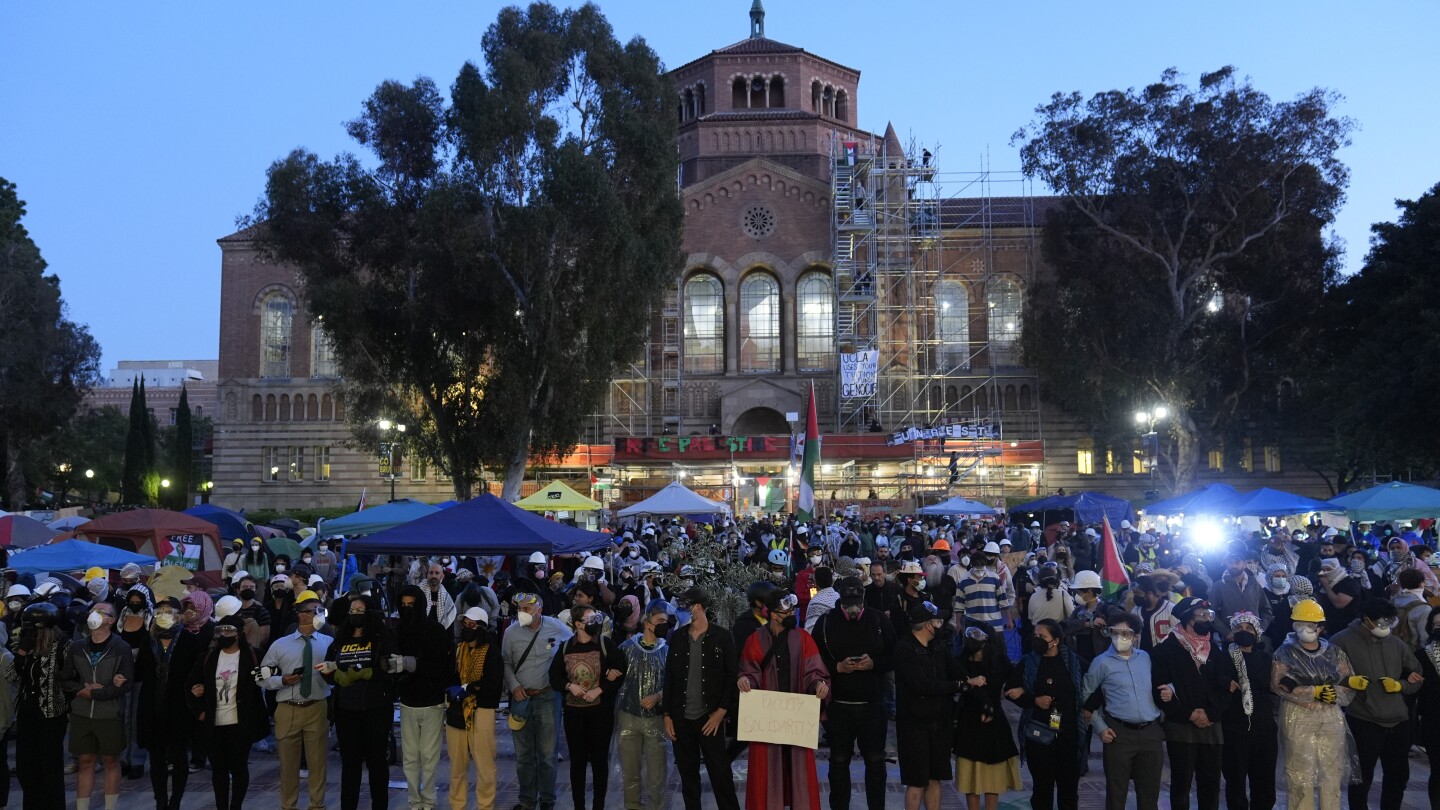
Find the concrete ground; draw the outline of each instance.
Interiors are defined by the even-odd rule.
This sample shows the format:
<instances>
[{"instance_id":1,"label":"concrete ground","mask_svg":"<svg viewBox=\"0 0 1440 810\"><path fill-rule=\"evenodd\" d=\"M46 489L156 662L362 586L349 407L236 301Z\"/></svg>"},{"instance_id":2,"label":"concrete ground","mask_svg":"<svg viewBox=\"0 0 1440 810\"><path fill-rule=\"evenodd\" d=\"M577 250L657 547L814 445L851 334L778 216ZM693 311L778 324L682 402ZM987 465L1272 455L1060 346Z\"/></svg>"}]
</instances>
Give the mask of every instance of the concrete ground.
<instances>
[{"instance_id":1,"label":"concrete ground","mask_svg":"<svg viewBox=\"0 0 1440 810\"><path fill-rule=\"evenodd\" d=\"M251 759L251 783L246 805L256 808L278 808L278 760L275 754L253 753ZM511 810L517 803L514 750L507 725L501 719L497 732L499 782L496 809ZM1104 808L1105 788L1098 740L1090 756L1090 772L1081 780L1080 808ZM1429 807L1426 785L1430 775L1426 757L1417 750L1410 756L1411 774L1403 808L1416 810ZM148 777L123 782L119 810L153 810L154 805ZM182 806L183 810L200 810L214 807L208 769L192 774ZM339 755L332 753L327 767L327 808L339 808ZM606 809L623 809L618 756L612 749L612 771ZM898 766L890 762L886 807L903 808L904 787L899 784ZM391 768L390 807L407 808L402 769L397 765ZM558 767L557 808L570 809L568 756ZM1002 796L1000 808L1030 808L1029 775L1022 766L1026 789ZM864 810L863 773L857 762L852 762L852 809ZM823 748L816 754L821 794L828 808L828 752ZM441 809L448 810L448 761L442 757L439 772ZM950 784L945 786L942 796L943 808L965 808L965 801ZM681 808L678 777L672 768L669 779L668 808ZM737 786L743 805L745 761L743 757L734 765ZM23 806L19 785L12 772L10 808ZM91 808L99 810L104 807L99 776ZM1379 807L1380 773L1370 795L1369 807ZM1280 793L1277 807L1286 807L1283 773L1278 779ZM1168 807L1168 768L1161 797L1161 807ZM74 807L74 775L66 777L70 793L70 807ZM712 807L707 778L705 807ZM367 794L360 807L371 807Z\"/></svg>"}]
</instances>

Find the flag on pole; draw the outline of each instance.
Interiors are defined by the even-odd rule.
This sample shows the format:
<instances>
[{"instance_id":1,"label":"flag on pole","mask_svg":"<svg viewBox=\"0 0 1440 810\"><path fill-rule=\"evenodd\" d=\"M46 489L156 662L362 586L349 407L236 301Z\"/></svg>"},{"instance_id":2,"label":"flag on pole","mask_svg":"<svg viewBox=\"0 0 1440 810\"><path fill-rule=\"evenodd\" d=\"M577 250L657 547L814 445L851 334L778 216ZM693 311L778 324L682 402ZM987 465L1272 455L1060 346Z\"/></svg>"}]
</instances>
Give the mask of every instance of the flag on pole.
<instances>
[{"instance_id":1,"label":"flag on pole","mask_svg":"<svg viewBox=\"0 0 1440 810\"><path fill-rule=\"evenodd\" d=\"M799 487L799 494L797 506L799 520L809 522L815 519L815 479L816 469L819 465L821 448L813 380L810 389L809 401L803 449L803 457Z\"/></svg>"},{"instance_id":2,"label":"flag on pole","mask_svg":"<svg viewBox=\"0 0 1440 810\"><path fill-rule=\"evenodd\" d=\"M366 495L369 487L362 487L362 493L354 511L359 512L364 510L366 503Z\"/></svg>"},{"instance_id":3,"label":"flag on pole","mask_svg":"<svg viewBox=\"0 0 1440 810\"><path fill-rule=\"evenodd\" d=\"M1102 524L1101 577L1103 598L1110 600L1130 586L1129 576L1123 564L1116 540L1108 520L1108 516L1104 516Z\"/></svg>"}]
</instances>

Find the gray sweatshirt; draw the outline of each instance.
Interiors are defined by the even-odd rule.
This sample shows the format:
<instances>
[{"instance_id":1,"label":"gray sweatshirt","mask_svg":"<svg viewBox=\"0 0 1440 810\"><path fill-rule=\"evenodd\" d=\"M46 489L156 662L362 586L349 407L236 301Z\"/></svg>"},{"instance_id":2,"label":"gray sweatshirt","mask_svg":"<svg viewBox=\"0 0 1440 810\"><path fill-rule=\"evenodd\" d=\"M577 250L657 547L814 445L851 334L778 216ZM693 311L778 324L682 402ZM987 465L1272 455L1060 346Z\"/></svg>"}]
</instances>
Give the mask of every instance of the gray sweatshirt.
<instances>
[{"instance_id":1,"label":"gray sweatshirt","mask_svg":"<svg viewBox=\"0 0 1440 810\"><path fill-rule=\"evenodd\" d=\"M61 677L61 684L68 694L78 693L88 683L97 683L101 686L92 692L90 698L74 697L70 705L71 715L97 719L118 719L122 717L123 702L121 698L135 686L134 659L129 645L116 634L112 632L107 639L101 652L92 657L90 650L90 639L88 634L71 642ZM112 681L116 675L124 675L125 682L117 688Z\"/></svg>"},{"instance_id":2,"label":"gray sweatshirt","mask_svg":"<svg viewBox=\"0 0 1440 810\"><path fill-rule=\"evenodd\" d=\"M1407 675L1418 671L1415 657L1403 640L1393 634L1384 638L1377 638L1363 624L1364 619L1357 619L1332 639L1332 643L1346 653L1353 673L1370 679L1366 690L1357 691L1347 710L1348 716L1389 728L1407 720L1410 716L1404 696L1416 693L1421 686L1407 682ZM1386 692L1381 681L1382 676L1393 679L1402 683L1402 691L1394 693Z\"/></svg>"}]
</instances>

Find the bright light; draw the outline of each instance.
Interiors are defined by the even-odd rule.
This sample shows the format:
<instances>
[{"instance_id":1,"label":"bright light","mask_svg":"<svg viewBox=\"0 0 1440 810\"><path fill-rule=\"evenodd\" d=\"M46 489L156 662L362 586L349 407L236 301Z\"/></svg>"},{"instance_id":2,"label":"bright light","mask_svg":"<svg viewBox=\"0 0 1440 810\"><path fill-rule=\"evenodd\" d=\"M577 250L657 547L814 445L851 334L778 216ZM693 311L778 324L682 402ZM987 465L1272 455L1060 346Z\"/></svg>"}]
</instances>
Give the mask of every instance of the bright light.
<instances>
[{"instance_id":1,"label":"bright light","mask_svg":"<svg viewBox=\"0 0 1440 810\"><path fill-rule=\"evenodd\" d=\"M1206 308L1210 313L1215 313L1219 312L1223 304L1223 298L1220 292L1217 290L1207 303Z\"/></svg>"},{"instance_id":2,"label":"bright light","mask_svg":"<svg viewBox=\"0 0 1440 810\"><path fill-rule=\"evenodd\" d=\"M1195 522L1190 531L1192 541L1196 549L1202 552L1221 549L1226 541L1226 533L1223 525L1211 519Z\"/></svg>"},{"instance_id":3,"label":"bright light","mask_svg":"<svg viewBox=\"0 0 1440 810\"><path fill-rule=\"evenodd\" d=\"M382 419L377 423L380 430L385 431L390 430L392 426L392 422L387 419Z\"/></svg>"},{"instance_id":4,"label":"bright light","mask_svg":"<svg viewBox=\"0 0 1440 810\"><path fill-rule=\"evenodd\" d=\"M1168 408L1163 405L1157 405L1153 411L1154 418L1157 420L1162 420L1168 418Z\"/></svg>"},{"instance_id":5,"label":"bright light","mask_svg":"<svg viewBox=\"0 0 1440 810\"><path fill-rule=\"evenodd\" d=\"M822 473L828 475L834 473L834 465L830 464L822 464Z\"/></svg>"},{"instance_id":6,"label":"bright light","mask_svg":"<svg viewBox=\"0 0 1440 810\"><path fill-rule=\"evenodd\" d=\"M396 429L398 432L403 433L406 431L406 426L403 424L397 424Z\"/></svg>"},{"instance_id":7,"label":"bright light","mask_svg":"<svg viewBox=\"0 0 1440 810\"><path fill-rule=\"evenodd\" d=\"M86 469L84 474L87 479L93 479L95 475L93 469Z\"/></svg>"},{"instance_id":8,"label":"bright light","mask_svg":"<svg viewBox=\"0 0 1440 810\"><path fill-rule=\"evenodd\" d=\"M1144 411L1136 411L1134 414L1134 418L1137 424L1146 424L1150 418L1148 413Z\"/></svg>"},{"instance_id":9,"label":"bright light","mask_svg":"<svg viewBox=\"0 0 1440 810\"><path fill-rule=\"evenodd\" d=\"M171 483L169 479L162 479L161 484L162 488L168 488Z\"/></svg>"},{"instance_id":10,"label":"bright light","mask_svg":"<svg viewBox=\"0 0 1440 810\"><path fill-rule=\"evenodd\" d=\"M686 476L686 471L682 469L677 471L677 478L682 479Z\"/></svg>"}]
</instances>

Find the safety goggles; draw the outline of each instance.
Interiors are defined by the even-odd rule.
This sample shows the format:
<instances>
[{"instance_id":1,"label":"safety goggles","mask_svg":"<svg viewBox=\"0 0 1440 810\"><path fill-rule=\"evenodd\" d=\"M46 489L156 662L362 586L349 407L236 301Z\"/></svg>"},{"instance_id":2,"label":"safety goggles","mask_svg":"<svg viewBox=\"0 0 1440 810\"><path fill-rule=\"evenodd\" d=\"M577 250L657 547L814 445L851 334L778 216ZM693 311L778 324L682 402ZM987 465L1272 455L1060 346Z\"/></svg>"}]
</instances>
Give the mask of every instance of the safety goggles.
<instances>
[{"instance_id":1,"label":"safety goggles","mask_svg":"<svg viewBox=\"0 0 1440 810\"><path fill-rule=\"evenodd\" d=\"M214 628L215 635L222 637L236 637L239 633L239 629L226 625L220 625Z\"/></svg>"},{"instance_id":2,"label":"safety goggles","mask_svg":"<svg viewBox=\"0 0 1440 810\"><path fill-rule=\"evenodd\" d=\"M1214 611L1206 608L1201 608L1193 611L1191 615L1191 620L1202 621L1213 621L1215 617Z\"/></svg>"},{"instance_id":3,"label":"safety goggles","mask_svg":"<svg viewBox=\"0 0 1440 810\"><path fill-rule=\"evenodd\" d=\"M1127 628L1122 629L1110 627L1105 629L1104 634L1107 638L1133 639L1135 636L1135 632Z\"/></svg>"},{"instance_id":4,"label":"safety goggles","mask_svg":"<svg viewBox=\"0 0 1440 810\"><path fill-rule=\"evenodd\" d=\"M537 604L539 600L537 595L532 593L516 593L512 598L512 603L521 607L527 607Z\"/></svg>"},{"instance_id":5,"label":"safety goggles","mask_svg":"<svg viewBox=\"0 0 1440 810\"><path fill-rule=\"evenodd\" d=\"M793 594L787 594L779 600L778 606L770 611L773 613L787 613L794 612L798 606L798 597Z\"/></svg>"}]
</instances>

